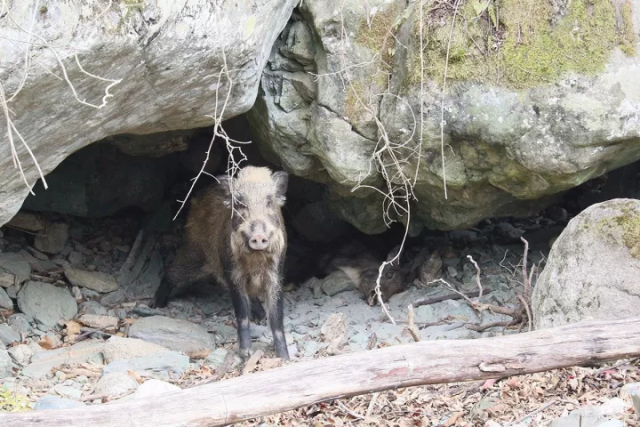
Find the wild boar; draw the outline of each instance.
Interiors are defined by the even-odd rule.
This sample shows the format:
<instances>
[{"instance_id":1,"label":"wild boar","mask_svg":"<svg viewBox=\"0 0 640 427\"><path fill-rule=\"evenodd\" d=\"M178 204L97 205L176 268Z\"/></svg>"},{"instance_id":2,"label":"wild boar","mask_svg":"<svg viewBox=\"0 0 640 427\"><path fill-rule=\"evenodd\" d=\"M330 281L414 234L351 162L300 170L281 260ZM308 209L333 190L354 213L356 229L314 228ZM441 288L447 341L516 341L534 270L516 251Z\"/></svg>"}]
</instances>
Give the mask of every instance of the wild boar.
<instances>
[{"instance_id":1,"label":"wild boar","mask_svg":"<svg viewBox=\"0 0 640 427\"><path fill-rule=\"evenodd\" d=\"M375 290L380 267L382 260L369 251L366 246L359 242L355 241L341 249L336 256L331 259L324 268L324 274L329 274L337 269L342 270L349 279L354 283L369 305L376 305L377 297ZM383 301L387 301L394 294L404 291L413 281L417 276L415 267L413 263L396 263L386 265L380 280L380 288ZM390 255L386 259L390 260L394 257Z\"/></svg>"},{"instance_id":2,"label":"wild boar","mask_svg":"<svg viewBox=\"0 0 640 427\"><path fill-rule=\"evenodd\" d=\"M283 324L283 303L282 274L287 243L287 238L281 209L284 204L289 175L284 171L274 172L265 167L247 166L240 170L235 178L218 176L219 184L203 190L202 194L192 200L186 226L186 237L173 262L166 272L154 297L154 307L164 307L175 287L205 280L212 280L229 288L236 318L240 353L245 359L250 353L251 343L249 326L250 320L259 321L266 316L272 332L276 355L283 359L289 359ZM265 301L266 313L260 300Z\"/></svg>"}]
</instances>

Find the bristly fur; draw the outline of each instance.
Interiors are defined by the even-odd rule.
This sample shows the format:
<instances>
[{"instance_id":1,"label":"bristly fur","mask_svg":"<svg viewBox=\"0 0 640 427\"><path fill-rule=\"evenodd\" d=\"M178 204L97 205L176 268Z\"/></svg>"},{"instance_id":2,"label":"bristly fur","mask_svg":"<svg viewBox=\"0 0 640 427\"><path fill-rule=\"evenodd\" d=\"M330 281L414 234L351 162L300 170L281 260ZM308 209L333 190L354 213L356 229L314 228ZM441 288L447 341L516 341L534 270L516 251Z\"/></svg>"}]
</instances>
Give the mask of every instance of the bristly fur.
<instances>
[{"instance_id":1,"label":"bristly fur","mask_svg":"<svg viewBox=\"0 0 640 427\"><path fill-rule=\"evenodd\" d=\"M272 172L269 168L248 166L239 171L236 177L220 176L218 185L206 189L192 201L186 226L186 239L166 273L155 299L155 306L165 306L173 287L204 280L213 280L229 288L236 313L241 353L247 353L249 349L248 322L249 311L253 312L255 318L263 317L265 313L259 301L261 297L266 303L266 312L273 333L277 356L288 358L282 323L282 270L287 243L287 239L281 208L284 204L289 175L284 172ZM269 245L264 251L251 250L248 243L251 235L256 230L268 237Z\"/></svg>"}]
</instances>

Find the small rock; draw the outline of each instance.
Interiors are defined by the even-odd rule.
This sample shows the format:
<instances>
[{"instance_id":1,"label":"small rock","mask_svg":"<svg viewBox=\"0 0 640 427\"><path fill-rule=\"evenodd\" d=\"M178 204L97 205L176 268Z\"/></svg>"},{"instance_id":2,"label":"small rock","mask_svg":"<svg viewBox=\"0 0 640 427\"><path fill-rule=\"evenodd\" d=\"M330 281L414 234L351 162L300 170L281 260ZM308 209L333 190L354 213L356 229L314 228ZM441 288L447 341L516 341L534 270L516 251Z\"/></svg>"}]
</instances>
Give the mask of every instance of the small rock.
<instances>
[{"instance_id":1,"label":"small rock","mask_svg":"<svg viewBox=\"0 0 640 427\"><path fill-rule=\"evenodd\" d=\"M324 293L329 296L333 296L339 293L356 289L356 285L342 270L338 270L333 272L324 279L321 286Z\"/></svg>"},{"instance_id":2,"label":"small rock","mask_svg":"<svg viewBox=\"0 0 640 427\"><path fill-rule=\"evenodd\" d=\"M79 313L85 314L98 315L102 316L107 315L107 309L96 301L83 301L79 306Z\"/></svg>"},{"instance_id":3,"label":"small rock","mask_svg":"<svg viewBox=\"0 0 640 427\"><path fill-rule=\"evenodd\" d=\"M178 386L162 381L155 379L149 379L142 384L138 388L133 396L133 399L137 399L169 393L178 391L182 390Z\"/></svg>"},{"instance_id":4,"label":"small rock","mask_svg":"<svg viewBox=\"0 0 640 427\"><path fill-rule=\"evenodd\" d=\"M133 377L126 373L122 372L117 372L103 375L97 383L93 394L107 396L111 398L115 398L131 394L138 388L139 384Z\"/></svg>"},{"instance_id":5,"label":"small rock","mask_svg":"<svg viewBox=\"0 0 640 427\"><path fill-rule=\"evenodd\" d=\"M21 338L20 334L19 334L6 324L0 324L0 341L4 346L8 346L15 342L20 342Z\"/></svg>"},{"instance_id":6,"label":"small rock","mask_svg":"<svg viewBox=\"0 0 640 427\"><path fill-rule=\"evenodd\" d=\"M112 330L118 328L119 318L110 316L87 314L83 314L79 319L80 322L87 326L98 329L103 329Z\"/></svg>"},{"instance_id":7,"label":"small rock","mask_svg":"<svg viewBox=\"0 0 640 427\"><path fill-rule=\"evenodd\" d=\"M346 342L346 318L344 313L333 313L322 326L320 330L323 342L329 343L327 350L329 354L335 354Z\"/></svg>"},{"instance_id":8,"label":"small rock","mask_svg":"<svg viewBox=\"0 0 640 427\"><path fill-rule=\"evenodd\" d=\"M215 348L214 339L205 329L188 321L161 316L152 316L137 320L131 327L129 331L129 336L133 338L137 338L160 345L168 349L180 351L192 357L205 357Z\"/></svg>"},{"instance_id":9,"label":"small rock","mask_svg":"<svg viewBox=\"0 0 640 427\"><path fill-rule=\"evenodd\" d=\"M50 395L46 395L37 401L34 408L36 410L68 409L73 408L79 407L86 406L83 402L62 398L56 396Z\"/></svg>"},{"instance_id":10,"label":"small rock","mask_svg":"<svg viewBox=\"0 0 640 427\"><path fill-rule=\"evenodd\" d=\"M224 348L218 348L211 353L205 360L210 366L217 368L221 367L224 363L229 353L229 351ZM234 369L238 367L243 361L237 355L233 355L234 359L230 368L230 369Z\"/></svg>"},{"instance_id":11,"label":"small rock","mask_svg":"<svg viewBox=\"0 0 640 427\"><path fill-rule=\"evenodd\" d=\"M69 226L65 223L57 223L49 225L45 231L35 237L34 242L35 248L43 252L50 254L57 254L63 250L69 236Z\"/></svg>"},{"instance_id":12,"label":"small rock","mask_svg":"<svg viewBox=\"0 0 640 427\"><path fill-rule=\"evenodd\" d=\"M33 232L43 231L46 227L46 222L36 214L28 212L18 212L7 224L19 229L28 231Z\"/></svg>"},{"instance_id":13,"label":"small rock","mask_svg":"<svg viewBox=\"0 0 640 427\"><path fill-rule=\"evenodd\" d=\"M30 278L31 272L31 266L20 253L2 253L0 256L0 272L9 273L15 277L15 280L8 285L2 287L12 286L14 282L20 284ZM8 279L4 278L0 283L5 283Z\"/></svg>"},{"instance_id":14,"label":"small rock","mask_svg":"<svg viewBox=\"0 0 640 427\"><path fill-rule=\"evenodd\" d=\"M11 358L4 346L0 346L0 380L11 376L12 372L12 363Z\"/></svg>"},{"instance_id":15,"label":"small rock","mask_svg":"<svg viewBox=\"0 0 640 427\"><path fill-rule=\"evenodd\" d=\"M19 290L19 287L15 285L6 288L6 292L8 296L12 299L17 299L17 295Z\"/></svg>"},{"instance_id":16,"label":"small rock","mask_svg":"<svg viewBox=\"0 0 640 427\"><path fill-rule=\"evenodd\" d=\"M77 313L77 304L75 300L67 290L46 283L31 281L22 287L18 295L18 306L22 312L32 317L38 322L48 327L52 327L62 320L71 320Z\"/></svg>"},{"instance_id":17,"label":"small rock","mask_svg":"<svg viewBox=\"0 0 640 427\"><path fill-rule=\"evenodd\" d=\"M29 246L30 247L27 247L28 252L32 254L33 256L39 260L44 260L42 261L49 260L49 257L36 249Z\"/></svg>"},{"instance_id":18,"label":"small rock","mask_svg":"<svg viewBox=\"0 0 640 427\"><path fill-rule=\"evenodd\" d=\"M74 285L71 289L71 293L77 303L81 303L83 301L83 297L79 287L75 286Z\"/></svg>"},{"instance_id":19,"label":"small rock","mask_svg":"<svg viewBox=\"0 0 640 427\"><path fill-rule=\"evenodd\" d=\"M634 383L630 383L626 384L621 388L619 393L620 397L621 398L627 401L631 401L632 395L636 394L640 394L640 382L636 382Z\"/></svg>"},{"instance_id":20,"label":"small rock","mask_svg":"<svg viewBox=\"0 0 640 427\"><path fill-rule=\"evenodd\" d=\"M71 265L75 267L82 266L83 264L83 256L80 252L76 251L72 251L69 255L68 257L68 261Z\"/></svg>"},{"instance_id":21,"label":"small rock","mask_svg":"<svg viewBox=\"0 0 640 427\"><path fill-rule=\"evenodd\" d=\"M457 270L454 267L450 266L448 268L447 266L447 271L450 276L450 277L455 278L458 274Z\"/></svg>"},{"instance_id":22,"label":"small rock","mask_svg":"<svg viewBox=\"0 0 640 427\"><path fill-rule=\"evenodd\" d=\"M81 270L70 266L63 269L64 270L65 275L71 284L81 287L87 288L102 293L106 293L115 291L119 288L117 282L114 277L101 272Z\"/></svg>"},{"instance_id":23,"label":"small rock","mask_svg":"<svg viewBox=\"0 0 640 427\"><path fill-rule=\"evenodd\" d=\"M143 372L153 376L154 375L167 376L169 371L175 372L180 375L189 368L189 357L174 351L164 351L144 356L114 361L105 366L103 370L103 374L118 372L126 372L130 371L137 372Z\"/></svg>"},{"instance_id":24,"label":"small rock","mask_svg":"<svg viewBox=\"0 0 640 427\"><path fill-rule=\"evenodd\" d=\"M86 340L73 345L70 347L64 347L53 350L36 352L35 351L30 364L22 370L22 375L29 378L42 378L49 374L53 368L66 364L70 365L88 362L94 354L101 354L104 344L102 340Z\"/></svg>"},{"instance_id":25,"label":"small rock","mask_svg":"<svg viewBox=\"0 0 640 427\"><path fill-rule=\"evenodd\" d=\"M320 350L321 346L318 342L311 340L309 340L304 342L302 346L302 350L301 350L304 357L310 357L314 355Z\"/></svg>"},{"instance_id":26,"label":"small rock","mask_svg":"<svg viewBox=\"0 0 640 427\"><path fill-rule=\"evenodd\" d=\"M8 322L9 326L15 331L19 334L24 333L22 334L28 335L31 331L31 327L30 323L34 320L30 317L22 313L17 313L10 316Z\"/></svg>"},{"instance_id":27,"label":"small rock","mask_svg":"<svg viewBox=\"0 0 640 427\"><path fill-rule=\"evenodd\" d=\"M623 421L619 420L609 420L599 424L598 425L597 427L625 427L626 425Z\"/></svg>"},{"instance_id":28,"label":"small rock","mask_svg":"<svg viewBox=\"0 0 640 427\"><path fill-rule=\"evenodd\" d=\"M33 352L29 346L24 344L19 345L15 346L8 349L8 352L12 358L18 365L25 366L29 364L32 357L33 356Z\"/></svg>"},{"instance_id":29,"label":"small rock","mask_svg":"<svg viewBox=\"0 0 640 427\"><path fill-rule=\"evenodd\" d=\"M15 282L16 282L15 275L7 272L5 271L0 270L0 288L8 288L14 286Z\"/></svg>"},{"instance_id":30,"label":"small rock","mask_svg":"<svg viewBox=\"0 0 640 427\"><path fill-rule=\"evenodd\" d=\"M81 399L82 391L73 387L61 384L57 384L59 385L54 386L53 391L60 396L65 398L76 399Z\"/></svg>"},{"instance_id":31,"label":"small rock","mask_svg":"<svg viewBox=\"0 0 640 427\"><path fill-rule=\"evenodd\" d=\"M9 309L13 309L14 304L10 297L8 296L6 291L1 287L0 288L0 308Z\"/></svg>"},{"instance_id":32,"label":"small rock","mask_svg":"<svg viewBox=\"0 0 640 427\"><path fill-rule=\"evenodd\" d=\"M130 359L162 352L167 351L167 349L159 345L134 338L124 338L117 336L112 336L105 343L103 352L106 362L109 363L119 360Z\"/></svg>"}]
</instances>

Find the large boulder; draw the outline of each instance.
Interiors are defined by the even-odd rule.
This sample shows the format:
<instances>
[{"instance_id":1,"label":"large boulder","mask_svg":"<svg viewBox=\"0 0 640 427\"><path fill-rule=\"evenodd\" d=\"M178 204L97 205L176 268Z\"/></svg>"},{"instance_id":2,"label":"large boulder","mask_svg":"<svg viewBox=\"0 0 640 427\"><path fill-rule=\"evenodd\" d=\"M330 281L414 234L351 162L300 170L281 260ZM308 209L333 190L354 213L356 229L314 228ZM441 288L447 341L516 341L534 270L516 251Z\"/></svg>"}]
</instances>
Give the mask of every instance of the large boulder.
<instances>
[{"instance_id":1,"label":"large boulder","mask_svg":"<svg viewBox=\"0 0 640 427\"><path fill-rule=\"evenodd\" d=\"M108 2L71 3L52 2L34 11L33 3L13 0L8 3L9 16L0 28L0 77L9 107L12 124L30 148L46 175L67 157L84 146L112 135L123 134L139 134L203 127L213 124L212 115L221 115L225 119L246 112L254 103L261 73L274 41L288 20L297 0L253 0L241 2L211 2L207 0L192 0L188 2ZM19 210L28 190L12 160L12 150L6 138L0 146L0 225L4 224ZM14 145L30 186L38 179L38 172L18 134L14 132ZM30 66L23 86L25 51L28 52ZM110 85L108 103L100 109L88 105L100 106ZM0 121L0 134L7 135L7 123L4 119ZM107 81L93 78L88 73L112 80ZM230 78L220 75L225 66ZM66 68L64 79L60 63ZM33 48L27 51L30 41Z\"/></svg>"},{"instance_id":2,"label":"large boulder","mask_svg":"<svg viewBox=\"0 0 640 427\"><path fill-rule=\"evenodd\" d=\"M374 185L386 192L380 170L371 163L375 151L387 166L387 180L401 186L400 172L416 182L412 220L440 229L462 229L490 216L531 214L553 201L557 194L597 176L640 159L640 79L637 32L640 27L640 0L617 2L608 0L561 2L528 0L515 2L464 2L456 14L450 4L425 2L421 26L419 3L396 0L328 0L304 2L275 44L263 73L258 100L248 116L265 155L296 175L329 184L332 208L343 218L369 234L384 231L382 197L366 188L350 191L357 184ZM393 153L402 166L401 172L394 168L390 150L382 150L396 144ZM444 68L447 72L447 85L443 95ZM445 170L448 194L444 197ZM454 14L456 27L450 37ZM444 121L442 140L440 125Z\"/></svg>"},{"instance_id":3,"label":"large boulder","mask_svg":"<svg viewBox=\"0 0 640 427\"><path fill-rule=\"evenodd\" d=\"M640 316L640 221L640 201L632 199L616 199L593 205L572 219L553 245L546 265L535 286L532 297L532 311L535 328L539 329L563 325L587 319L608 319Z\"/></svg>"}]
</instances>

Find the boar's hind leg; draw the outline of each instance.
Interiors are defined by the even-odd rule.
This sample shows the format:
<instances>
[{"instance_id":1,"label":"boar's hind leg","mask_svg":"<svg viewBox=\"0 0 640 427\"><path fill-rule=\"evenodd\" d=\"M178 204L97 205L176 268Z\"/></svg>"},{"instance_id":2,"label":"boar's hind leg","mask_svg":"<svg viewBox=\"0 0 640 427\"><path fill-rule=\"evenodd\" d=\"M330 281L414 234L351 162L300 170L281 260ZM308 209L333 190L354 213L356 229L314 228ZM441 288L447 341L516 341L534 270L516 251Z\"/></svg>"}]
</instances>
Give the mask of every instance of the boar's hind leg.
<instances>
[{"instance_id":1,"label":"boar's hind leg","mask_svg":"<svg viewBox=\"0 0 640 427\"><path fill-rule=\"evenodd\" d=\"M289 356L284 332L283 317L283 292L281 287L277 285L277 288L268 293L267 298L268 302L267 306L268 316L268 320L272 333L276 356L285 360L289 360Z\"/></svg>"},{"instance_id":2,"label":"boar's hind leg","mask_svg":"<svg viewBox=\"0 0 640 427\"><path fill-rule=\"evenodd\" d=\"M251 309L252 319L255 323L259 323L266 318L266 314L261 302L257 297L251 297L250 299L251 305Z\"/></svg>"},{"instance_id":3,"label":"boar's hind leg","mask_svg":"<svg viewBox=\"0 0 640 427\"><path fill-rule=\"evenodd\" d=\"M197 255L187 249L178 250L176 257L163 276L161 283L155 293L152 305L158 308L165 307L174 289L191 284L206 277L202 270L202 257Z\"/></svg>"}]
</instances>

